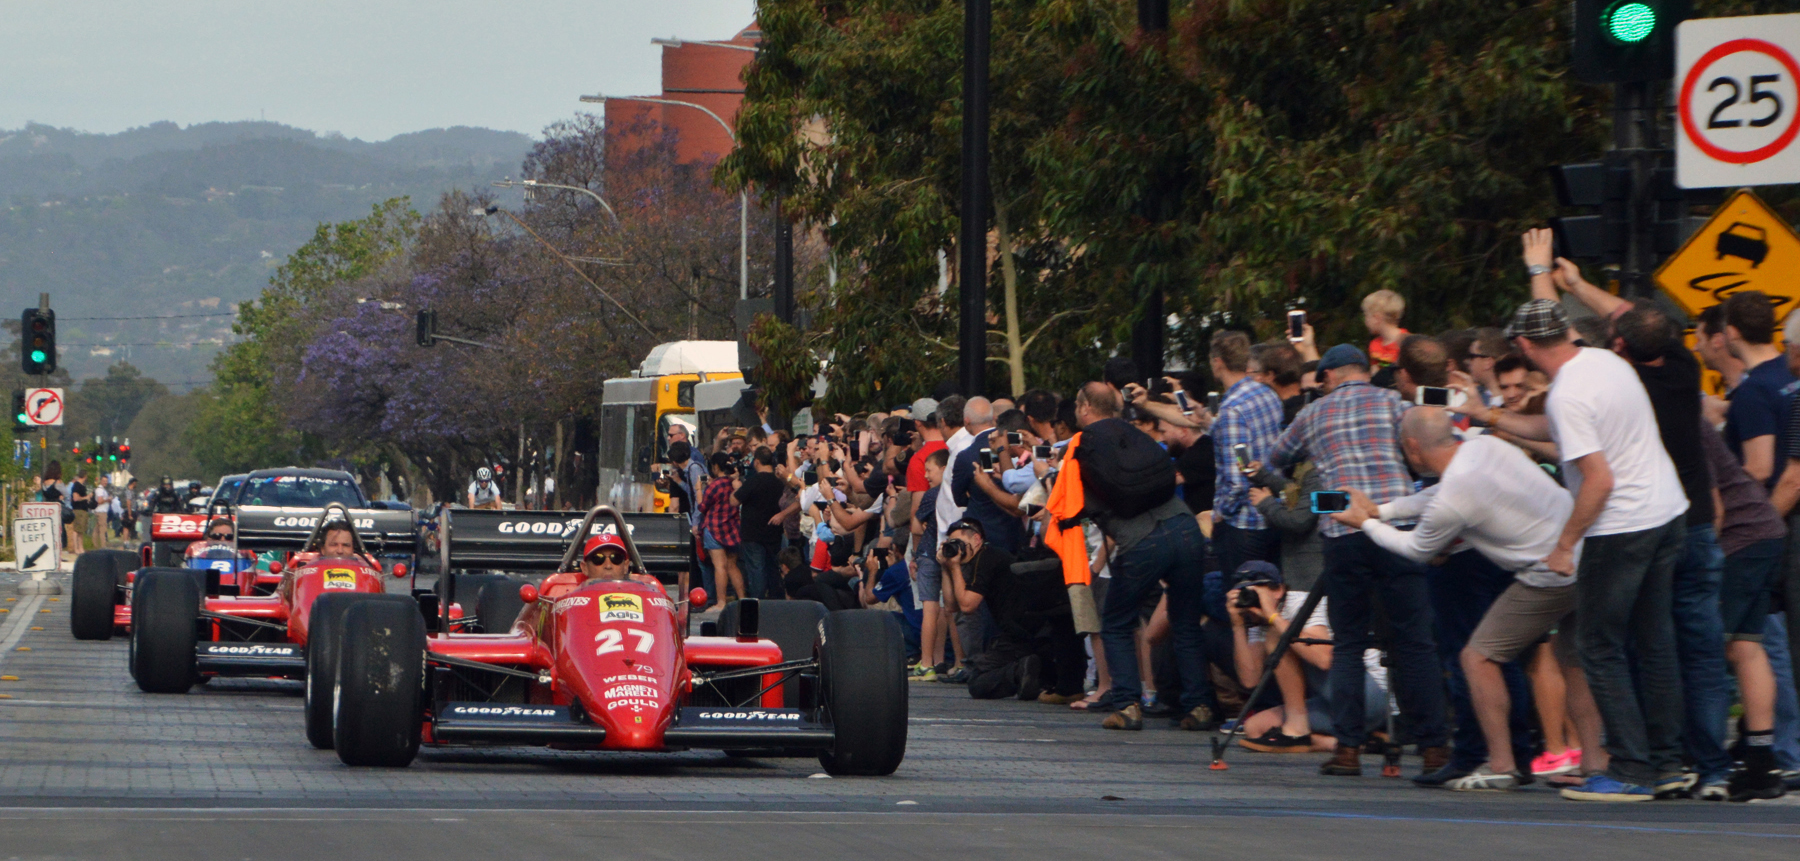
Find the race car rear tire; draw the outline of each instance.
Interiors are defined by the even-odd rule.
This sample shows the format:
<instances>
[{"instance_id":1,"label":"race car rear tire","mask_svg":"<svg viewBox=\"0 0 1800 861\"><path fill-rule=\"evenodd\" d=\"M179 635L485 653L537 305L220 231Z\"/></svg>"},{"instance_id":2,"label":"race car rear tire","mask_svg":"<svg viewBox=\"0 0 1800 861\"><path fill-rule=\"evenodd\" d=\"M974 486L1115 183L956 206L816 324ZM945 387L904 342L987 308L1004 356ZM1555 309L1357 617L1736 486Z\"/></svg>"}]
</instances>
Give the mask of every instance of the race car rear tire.
<instances>
[{"instance_id":1,"label":"race car rear tire","mask_svg":"<svg viewBox=\"0 0 1800 861\"><path fill-rule=\"evenodd\" d=\"M891 775L904 757L907 734L908 692L905 674L906 645L899 624L891 612L883 610L849 610L830 613L825 617L818 647L821 683L820 702L836 733L832 748L818 754L821 763L829 775Z\"/></svg>"},{"instance_id":2,"label":"race car rear tire","mask_svg":"<svg viewBox=\"0 0 1800 861\"><path fill-rule=\"evenodd\" d=\"M196 630L202 590L188 571L164 569L146 569L139 574L133 588L131 664L132 673L139 688L147 693L186 693L196 681Z\"/></svg>"},{"instance_id":3,"label":"race car rear tire","mask_svg":"<svg viewBox=\"0 0 1800 861\"><path fill-rule=\"evenodd\" d=\"M416 607L390 601L365 600L353 603L345 614L333 706L334 745L341 761L350 766L405 767L414 759L420 747L426 634L423 618Z\"/></svg>"},{"instance_id":4,"label":"race car rear tire","mask_svg":"<svg viewBox=\"0 0 1800 861\"><path fill-rule=\"evenodd\" d=\"M185 552L173 542L152 542L152 560L154 567L179 567Z\"/></svg>"},{"instance_id":5,"label":"race car rear tire","mask_svg":"<svg viewBox=\"0 0 1800 861\"><path fill-rule=\"evenodd\" d=\"M522 582L509 577L492 577L481 583L476 602L476 612L484 633L509 633L525 606L519 592Z\"/></svg>"},{"instance_id":6,"label":"race car rear tire","mask_svg":"<svg viewBox=\"0 0 1800 861\"><path fill-rule=\"evenodd\" d=\"M441 603L446 600L446 581L453 581L454 589L454 603L462 607L465 619L474 616L481 632L487 630L479 616L479 598L482 586L493 580L511 579L502 574L452 573L441 576L434 588ZM477 632L472 628L463 628L467 632Z\"/></svg>"},{"instance_id":7,"label":"race car rear tire","mask_svg":"<svg viewBox=\"0 0 1800 861\"><path fill-rule=\"evenodd\" d=\"M383 601L396 602L417 611L417 600L403 595L376 595L364 593L337 593L322 595L316 598L309 614L303 713L306 738L315 748L329 750L334 748L334 729L332 720L333 696L342 648L344 618L351 605L364 601Z\"/></svg>"},{"instance_id":8,"label":"race car rear tire","mask_svg":"<svg viewBox=\"0 0 1800 861\"><path fill-rule=\"evenodd\" d=\"M106 640L112 637L115 604L120 576L116 569L117 561L111 555L112 551L96 550L81 554L76 560L72 577L70 617L71 634L78 640Z\"/></svg>"},{"instance_id":9,"label":"race car rear tire","mask_svg":"<svg viewBox=\"0 0 1800 861\"><path fill-rule=\"evenodd\" d=\"M823 604L807 600L765 600L759 602L759 637L773 641L780 647L784 661L812 659L819 632L819 623L829 614ZM782 685L784 708L810 708L817 697L811 680L803 680L796 674ZM722 610L718 622L718 635L723 636L736 636L737 630L739 602L732 602Z\"/></svg>"}]
</instances>

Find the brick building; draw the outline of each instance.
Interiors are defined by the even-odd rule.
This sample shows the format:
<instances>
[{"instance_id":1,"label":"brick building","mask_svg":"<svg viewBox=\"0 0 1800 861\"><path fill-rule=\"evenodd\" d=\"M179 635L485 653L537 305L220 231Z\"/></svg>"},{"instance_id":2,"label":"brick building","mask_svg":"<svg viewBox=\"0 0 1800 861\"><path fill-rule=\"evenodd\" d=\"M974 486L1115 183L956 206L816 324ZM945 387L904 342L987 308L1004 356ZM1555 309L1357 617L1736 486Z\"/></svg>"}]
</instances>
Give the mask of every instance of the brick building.
<instances>
[{"instance_id":1,"label":"brick building","mask_svg":"<svg viewBox=\"0 0 1800 861\"><path fill-rule=\"evenodd\" d=\"M662 47L662 88L657 97L702 105L735 129L736 116L743 97L742 71L755 56L753 49L760 42L761 34L754 24L719 44L688 42ZM682 163L712 162L721 158L733 148L731 138L719 124L702 112L686 106L668 106L608 97L604 105L609 150L616 153L629 152L639 140L645 121L677 132L677 156Z\"/></svg>"}]
</instances>

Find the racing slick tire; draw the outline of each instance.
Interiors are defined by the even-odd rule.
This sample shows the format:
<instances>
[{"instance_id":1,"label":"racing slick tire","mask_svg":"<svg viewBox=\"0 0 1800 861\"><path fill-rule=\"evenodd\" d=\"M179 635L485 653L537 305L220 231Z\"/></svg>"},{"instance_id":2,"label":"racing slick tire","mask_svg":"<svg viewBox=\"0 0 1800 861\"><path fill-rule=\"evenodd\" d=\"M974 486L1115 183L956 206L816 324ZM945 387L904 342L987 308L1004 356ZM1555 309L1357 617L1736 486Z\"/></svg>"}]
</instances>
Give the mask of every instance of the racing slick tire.
<instances>
[{"instance_id":1,"label":"racing slick tire","mask_svg":"<svg viewBox=\"0 0 1800 861\"><path fill-rule=\"evenodd\" d=\"M522 582L509 577L500 576L489 578L482 582L477 594L476 611L484 633L509 633L525 606L519 593Z\"/></svg>"},{"instance_id":2,"label":"racing slick tire","mask_svg":"<svg viewBox=\"0 0 1800 861\"><path fill-rule=\"evenodd\" d=\"M904 757L907 734L908 696L903 632L893 614L884 610L849 610L830 613L822 620L817 648L821 686L819 702L835 732L833 747L818 754L827 774L875 776L892 774Z\"/></svg>"},{"instance_id":3,"label":"racing slick tire","mask_svg":"<svg viewBox=\"0 0 1800 861\"><path fill-rule=\"evenodd\" d=\"M187 570L144 569L134 584L130 663L132 674L139 688L148 693L186 693L196 681L196 630L201 597L199 585Z\"/></svg>"},{"instance_id":4,"label":"racing slick tire","mask_svg":"<svg viewBox=\"0 0 1800 861\"><path fill-rule=\"evenodd\" d=\"M81 554L76 560L72 577L70 617L71 634L78 640L106 640L112 638L115 603L122 577L112 551L94 550Z\"/></svg>"},{"instance_id":5,"label":"racing slick tire","mask_svg":"<svg viewBox=\"0 0 1800 861\"><path fill-rule=\"evenodd\" d=\"M823 604L807 600L767 600L759 602L759 637L773 641L780 647L784 661L812 659L821 621L829 614ZM815 697L810 679L804 681L796 674L782 685L784 708L807 708ZM718 635L723 636L736 636L739 602L732 602L722 610L718 622Z\"/></svg>"},{"instance_id":6,"label":"racing slick tire","mask_svg":"<svg viewBox=\"0 0 1800 861\"><path fill-rule=\"evenodd\" d=\"M427 642L423 618L416 606L377 600L355 601L345 614L333 704L334 746L342 763L352 766L404 767L410 764L419 750L421 735L423 681Z\"/></svg>"},{"instance_id":7,"label":"racing slick tire","mask_svg":"<svg viewBox=\"0 0 1800 861\"><path fill-rule=\"evenodd\" d=\"M479 599L481 588L487 582L497 579L509 579L507 575L465 572L451 572L440 576L434 587L440 603L446 601L447 583L453 582L454 588L455 603L463 608L465 620L473 615L478 625L480 623L479 610ZM464 632L475 632L475 629L465 628ZM485 626L479 630L486 631Z\"/></svg>"},{"instance_id":8,"label":"racing slick tire","mask_svg":"<svg viewBox=\"0 0 1800 861\"><path fill-rule=\"evenodd\" d=\"M315 599L309 615L303 712L306 738L316 749L331 750L334 745L334 729L332 721L333 696L342 648L344 618L351 605L363 601L386 601L399 603L417 610L417 600L401 595L375 595L363 593L323 594Z\"/></svg>"}]
</instances>

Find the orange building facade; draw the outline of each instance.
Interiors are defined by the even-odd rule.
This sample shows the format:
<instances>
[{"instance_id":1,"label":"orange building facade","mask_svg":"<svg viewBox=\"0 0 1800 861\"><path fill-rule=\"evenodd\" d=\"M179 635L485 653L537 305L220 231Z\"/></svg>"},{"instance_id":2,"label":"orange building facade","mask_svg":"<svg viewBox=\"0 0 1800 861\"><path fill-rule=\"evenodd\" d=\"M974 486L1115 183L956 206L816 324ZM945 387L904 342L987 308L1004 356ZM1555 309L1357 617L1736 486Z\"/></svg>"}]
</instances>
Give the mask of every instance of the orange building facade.
<instances>
[{"instance_id":1,"label":"orange building facade","mask_svg":"<svg viewBox=\"0 0 1800 861\"><path fill-rule=\"evenodd\" d=\"M719 43L689 42L662 46L662 89L656 98L693 103L704 107L734 129L744 90L741 71L755 58L754 49L762 37L754 25ZM683 105L660 105L618 98L607 98L604 105L609 151L622 154L642 145L646 134L655 134L651 129L665 129L675 131L677 158L683 163L715 162L730 152L733 146L731 134L706 113Z\"/></svg>"}]
</instances>

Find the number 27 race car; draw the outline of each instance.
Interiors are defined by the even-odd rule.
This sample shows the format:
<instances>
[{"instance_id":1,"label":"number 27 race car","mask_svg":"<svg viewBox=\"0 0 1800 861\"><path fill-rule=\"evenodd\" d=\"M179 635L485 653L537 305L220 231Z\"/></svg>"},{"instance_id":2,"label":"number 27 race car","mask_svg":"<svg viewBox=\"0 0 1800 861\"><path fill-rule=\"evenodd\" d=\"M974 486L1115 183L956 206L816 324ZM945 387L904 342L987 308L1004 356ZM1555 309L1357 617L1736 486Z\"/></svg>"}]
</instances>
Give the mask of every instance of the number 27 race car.
<instances>
[{"instance_id":1,"label":"number 27 race car","mask_svg":"<svg viewBox=\"0 0 1800 861\"><path fill-rule=\"evenodd\" d=\"M902 634L891 613L877 610L825 611L809 601L738 602L731 636L688 636L688 542L683 515L623 514L601 505L577 520L558 512L445 510L439 524L441 569L551 570L540 586L520 584L521 608L509 628L498 620L483 620L487 633L457 633L446 612L455 597L354 601L331 632L316 630L307 688L330 688L329 744L351 766L406 766L424 745L492 744L539 745L578 750L665 751L712 749L815 755L832 775L892 774L903 758L907 734L907 692ZM631 575L621 580L584 577L578 556L590 535L622 536ZM785 644L757 635L763 619L786 619ZM309 737L322 748L326 727L309 726ZM795 617L806 623L795 637Z\"/></svg>"}]
</instances>

